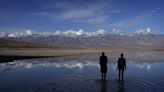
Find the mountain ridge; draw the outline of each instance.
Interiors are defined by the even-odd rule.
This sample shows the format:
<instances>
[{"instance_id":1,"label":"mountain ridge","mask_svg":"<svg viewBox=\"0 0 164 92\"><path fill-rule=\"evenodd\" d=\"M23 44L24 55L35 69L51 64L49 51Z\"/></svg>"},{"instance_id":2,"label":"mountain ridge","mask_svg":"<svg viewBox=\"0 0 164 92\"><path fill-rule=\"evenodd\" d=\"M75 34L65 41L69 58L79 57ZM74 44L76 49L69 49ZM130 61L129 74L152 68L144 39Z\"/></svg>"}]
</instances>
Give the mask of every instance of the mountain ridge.
<instances>
[{"instance_id":1,"label":"mountain ridge","mask_svg":"<svg viewBox=\"0 0 164 92\"><path fill-rule=\"evenodd\" d=\"M131 34L125 34L115 29L114 28L113 33L110 34L103 29L99 29L98 31L92 32L87 32L82 29L81 29L78 31L70 30L64 31L46 32L36 32L36 33L30 30L28 30L25 32L20 32L10 33L0 32L0 36L1 38L14 39L20 41L26 41L34 43L44 44L52 46L56 46L62 48L104 48L163 48L164 46L164 35L156 34L151 31L150 28L146 28L148 29L140 29L136 31Z\"/></svg>"}]
</instances>

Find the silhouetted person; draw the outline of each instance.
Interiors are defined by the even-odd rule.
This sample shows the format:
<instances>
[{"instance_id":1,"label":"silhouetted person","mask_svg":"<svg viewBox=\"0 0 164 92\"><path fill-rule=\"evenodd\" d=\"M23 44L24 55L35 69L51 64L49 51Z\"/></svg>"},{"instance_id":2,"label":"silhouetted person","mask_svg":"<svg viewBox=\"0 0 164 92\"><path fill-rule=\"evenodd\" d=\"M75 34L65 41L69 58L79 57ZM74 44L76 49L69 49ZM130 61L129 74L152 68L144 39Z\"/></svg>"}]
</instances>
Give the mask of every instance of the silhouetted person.
<instances>
[{"instance_id":1,"label":"silhouetted person","mask_svg":"<svg viewBox=\"0 0 164 92\"><path fill-rule=\"evenodd\" d=\"M100 56L100 60L101 74L102 80L105 80L106 79L107 67L107 62L108 60L104 53L105 52L102 52L102 56Z\"/></svg>"},{"instance_id":2,"label":"silhouetted person","mask_svg":"<svg viewBox=\"0 0 164 92\"><path fill-rule=\"evenodd\" d=\"M126 60L123 56L123 54L121 54L121 56L118 60L118 65L119 75L119 79L120 81L120 76L122 73L122 79L123 81L124 71L125 69L126 71Z\"/></svg>"}]
</instances>

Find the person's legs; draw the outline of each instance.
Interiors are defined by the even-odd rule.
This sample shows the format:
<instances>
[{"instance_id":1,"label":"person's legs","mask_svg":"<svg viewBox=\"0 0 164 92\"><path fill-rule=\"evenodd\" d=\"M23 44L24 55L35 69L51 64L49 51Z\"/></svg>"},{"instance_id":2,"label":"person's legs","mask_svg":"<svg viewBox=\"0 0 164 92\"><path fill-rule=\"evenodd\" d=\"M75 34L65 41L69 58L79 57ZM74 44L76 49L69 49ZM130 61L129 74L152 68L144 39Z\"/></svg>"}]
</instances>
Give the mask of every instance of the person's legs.
<instances>
[{"instance_id":1,"label":"person's legs","mask_svg":"<svg viewBox=\"0 0 164 92\"><path fill-rule=\"evenodd\" d=\"M106 73L104 73L104 81L106 78Z\"/></svg>"},{"instance_id":2,"label":"person's legs","mask_svg":"<svg viewBox=\"0 0 164 92\"><path fill-rule=\"evenodd\" d=\"M103 81L103 73L101 73L101 77Z\"/></svg>"},{"instance_id":3,"label":"person's legs","mask_svg":"<svg viewBox=\"0 0 164 92\"><path fill-rule=\"evenodd\" d=\"M119 70L119 81L120 79L120 68Z\"/></svg>"},{"instance_id":4,"label":"person's legs","mask_svg":"<svg viewBox=\"0 0 164 92\"><path fill-rule=\"evenodd\" d=\"M123 81L124 73L124 69L122 69L122 79Z\"/></svg>"}]
</instances>

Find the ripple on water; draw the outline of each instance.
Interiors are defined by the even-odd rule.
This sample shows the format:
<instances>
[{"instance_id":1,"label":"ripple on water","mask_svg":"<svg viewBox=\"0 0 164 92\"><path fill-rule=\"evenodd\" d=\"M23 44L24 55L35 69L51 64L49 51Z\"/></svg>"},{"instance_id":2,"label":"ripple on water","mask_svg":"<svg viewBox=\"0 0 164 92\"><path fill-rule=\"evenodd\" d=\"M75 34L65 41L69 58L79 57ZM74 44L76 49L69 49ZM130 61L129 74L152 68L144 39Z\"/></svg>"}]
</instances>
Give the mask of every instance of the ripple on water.
<instances>
[{"instance_id":1,"label":"ripple on water","mask_svg":"<svg viewBox=\"0 0 164 92\"><path fill-rule=\"evenodd\" d=\"M155 79L152 80L139 77L129 77L124 81L125 85L125 89L126 88L128 92L132 91L135 92L163 92L164 88L163 90L163 85L161 85L157 83L159 80L153 80Z\"/></svg>"},{"instance_id":2,"label":"ripple on water","mask_svg":"<svg viewBox=\"0 0 164 92\"><path fill-rule=\"evenodd\" d=\"M75 78L68 78L64 80L57 82L50 81L39 87L32 90L30 91L33 92L104 92L101 90L105 90L105 92L163 92L164 88L162 87L164 86L159 83L159 80L151 80L140 77L132 77L130 76L125 78L124 81L118 81L118 77L116 76L112 76L105 81L100 80L102 79L96 78L87 78L80 76L79 76ZM71 77L70 75L69 77Z\"/></svg>"}]
</instances>

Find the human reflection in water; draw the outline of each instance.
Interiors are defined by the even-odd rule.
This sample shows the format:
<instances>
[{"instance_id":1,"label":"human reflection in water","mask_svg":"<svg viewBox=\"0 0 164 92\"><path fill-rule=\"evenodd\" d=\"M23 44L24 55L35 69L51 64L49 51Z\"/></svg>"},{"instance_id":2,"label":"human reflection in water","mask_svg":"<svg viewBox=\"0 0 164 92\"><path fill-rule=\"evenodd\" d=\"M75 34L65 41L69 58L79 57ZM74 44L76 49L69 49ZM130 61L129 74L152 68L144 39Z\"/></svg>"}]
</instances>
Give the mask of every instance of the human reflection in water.
<instances>
[{"instance_id":1,"label":"human reflection in water","mask_svg":"<svg viewBox=\"0 0 164 92\"><path fill-rule=\"evenodd\" d=\"M107 90L106 81L101 81L101 92L107 92Z\"/></svg>"},{"instance_id":2,"label":"human reflection in water","mask_svg":"<svg viewBox=\"0 0 164 92\"><path fill-rule=\"evenodd\" d=\"M119 75L119 79L120 81L120 76L122 73L122 79L123 81L124 71L125 69L126 71L126 60L123 56L125 55L121 54L121 56L118 60L118 65Z\"/></svg>"},{"instance_id":3,"label":"human reflection in water","mask_svg":"<svg viewBox=\"0 0 164 92\"><path fill-rule=\"evenodd\" d=\"M119 83L118 88L118 92L124 92L124 80L120 80L122 81L119 80L119 82L118 85Z\"/></svg>"},{"instance_id":4,"label":"human reflection in water","mask_svg":"<svg viewBox=\"0 0 164 92\"><path fill-rule=\"evenodd\" d=\"M106 79L107 67L107 60L108 62L107 55L106 57L104 52L102 52L102 56L100 56L100 62L101 74L102 80L105 80Z\"/></svg>"}]
</instances>

